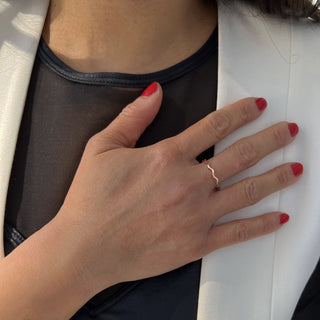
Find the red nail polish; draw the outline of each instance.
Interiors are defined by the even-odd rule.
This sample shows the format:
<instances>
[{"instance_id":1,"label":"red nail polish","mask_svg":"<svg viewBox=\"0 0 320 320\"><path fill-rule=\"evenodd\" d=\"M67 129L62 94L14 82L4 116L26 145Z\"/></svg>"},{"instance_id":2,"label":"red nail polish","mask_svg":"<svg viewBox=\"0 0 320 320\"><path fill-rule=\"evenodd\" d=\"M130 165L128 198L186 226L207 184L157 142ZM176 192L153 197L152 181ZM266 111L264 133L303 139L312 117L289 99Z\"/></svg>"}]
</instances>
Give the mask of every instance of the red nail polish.
<instances>
[{"instance_id":1,"label":"red nail polish","mask_svg":"<svg viewBox=\"0 0 320 320\"><path fill-rule=\"evenodd\" d=\"M256 100L256 104L259 110L262 111L267 107L267 103L265 99L264 98L260 98Z\"/></svg>"},{"instance_id":2,"label":"red nail polish","mask_svg":"<svg viewBox=\"0 0 320 320\"><path fill-rule=\"evenodd\" d=\"M297 176L301 175L303 171L303 165L299 163L295 163L291 165L291 168L294 175Z\"/></svg>"},{"instance_id":3,"label":"red nail polish","mask_svg":"<svg viewBox=\"0 0 320 320\"><path fill-rule=\"evenodd\" d=\"M149 96L153 94L157 89L158 85L157 87L157 82L154 82L152 83L145 89L141 95L142 96Z\"/></svg>"},{"instance_id":4,"label":"red nail polish","mask_svg":"<svg viewBox=\"0 0 320 320\"><path fill-rule=\"evenodd\" d=\"M295 123L289 123L288 126L291 136L294 137L299 132L299 128L297 124Z\"/></svg>"},{"instance_id":5,"label":"red nail polish","mask_svg":"<svg viewBox=\"0 0 320 320\"><path fill-rule=\"evenodd\" d=\"M283 224L289 221L289 215L285 214L281 214L279 217L280 221L280 224Z\"/></svg>"}]
</instances>

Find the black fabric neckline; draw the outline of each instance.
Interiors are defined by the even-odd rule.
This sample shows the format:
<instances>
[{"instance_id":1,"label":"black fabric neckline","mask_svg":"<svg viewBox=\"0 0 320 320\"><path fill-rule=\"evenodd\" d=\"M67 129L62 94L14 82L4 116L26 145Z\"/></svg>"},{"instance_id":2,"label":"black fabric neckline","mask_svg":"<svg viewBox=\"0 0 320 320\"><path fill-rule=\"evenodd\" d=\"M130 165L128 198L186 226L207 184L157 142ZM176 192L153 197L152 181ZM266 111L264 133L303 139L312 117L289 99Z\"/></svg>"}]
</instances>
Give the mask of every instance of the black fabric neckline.
<instances>
[{"instance_id":1,"label":"black fabric neckline","mask_svg":"<svg viewBox=\"0 0 320 320\"><path fill-rule=\"evenodd\" d=\"M168 68L156 72L144 74L132 74L112 72L83 73L75 70L69 67L54 54L45 42L43 38L41 38L38 51L38 57L52 70L65 79L75 82L84 84L105 85L120 87L140 88L149 85L151 82L156 81L162 84L176 79L191 71L203 63L213 54L217 51L218 45L218 27L216 27L209 38L199 50L186 59Z\"/></svg>"}]
</instances>

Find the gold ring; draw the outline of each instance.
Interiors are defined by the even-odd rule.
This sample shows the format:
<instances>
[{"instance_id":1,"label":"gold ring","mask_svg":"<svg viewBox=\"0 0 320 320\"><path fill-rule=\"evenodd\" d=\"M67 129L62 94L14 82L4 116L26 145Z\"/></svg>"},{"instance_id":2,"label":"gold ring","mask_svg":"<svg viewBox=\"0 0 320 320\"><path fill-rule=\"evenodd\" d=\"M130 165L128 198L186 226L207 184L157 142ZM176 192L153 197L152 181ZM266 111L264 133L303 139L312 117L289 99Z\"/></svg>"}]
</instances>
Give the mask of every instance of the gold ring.
<instances>
[{"instance_id":1,"label":"gold ring","mask_svg":"<svg viewBox=\"0 0 320 320\"><path fill-rule=\"evenodd\" d=\"M216 183L215 189L216 191L220 191L220 189L221 189L219 184L219 180L215 175L214 169L210 166L208 161L205 159L201 161L203 162L201 163L205 163L207 166L207 167L211 172L212 177L215 179Z\"/></svg>"}]
</instances>

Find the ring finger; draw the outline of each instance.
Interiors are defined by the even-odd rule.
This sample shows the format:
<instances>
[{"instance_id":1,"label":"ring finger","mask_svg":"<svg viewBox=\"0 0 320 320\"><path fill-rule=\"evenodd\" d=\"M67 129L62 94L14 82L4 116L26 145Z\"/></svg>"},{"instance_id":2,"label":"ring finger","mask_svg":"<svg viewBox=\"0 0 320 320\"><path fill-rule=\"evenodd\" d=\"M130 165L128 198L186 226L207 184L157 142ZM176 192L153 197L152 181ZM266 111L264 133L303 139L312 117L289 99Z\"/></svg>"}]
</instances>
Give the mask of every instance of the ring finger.
<instances>
[{"instance_id":1,"label":"ring finger","mask_svg":"<svg viewBox=\"0 0 320 320\"><path fill-rule=\"evenodd\" d=\"M303 171L303 166L299 163L288 163L277 167L265 173L258 176L246 178L241 181L230 186L218 193L211 194L211 202L209 199L209 206L219 206L219 213L215 212L215 220L226 214L255 204L267 196L288 186L298 181Z\"/></svg>"},{"instance_id":2,"label":"ring finger","mask_svg":"<svg viewBox=\"0 0 320 320\"><path fill-rule=\"evenodd\" d=\"M298 131L298 127L295 123L281 122L251 136L241 139L217 155L209 159L208 163L215 171L215 175L219 180L221 182L238 173L252 166L270 153L287 145L293 141ZM207 171L203 169L203 165L202 163L201 168L204 179L208 178L209 176Z\"/></svg>"}]
</instances>

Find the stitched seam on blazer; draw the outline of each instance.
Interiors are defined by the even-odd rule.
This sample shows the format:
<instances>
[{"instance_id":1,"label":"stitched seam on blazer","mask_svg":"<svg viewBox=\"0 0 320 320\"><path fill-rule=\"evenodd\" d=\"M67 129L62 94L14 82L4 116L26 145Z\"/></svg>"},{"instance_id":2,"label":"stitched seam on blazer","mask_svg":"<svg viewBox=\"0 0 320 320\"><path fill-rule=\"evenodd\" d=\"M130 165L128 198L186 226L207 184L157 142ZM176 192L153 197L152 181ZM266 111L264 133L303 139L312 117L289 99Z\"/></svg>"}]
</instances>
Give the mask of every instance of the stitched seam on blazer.
<instances>
[{"instance_id":1,"label":"stitched seam on blazer","mask_svg":"<svg viewBox=\"0 0 320 320\"><path fill-rule=\"evenodd\" d=\"M288 63L289 63L288 79L287 84L288 84L287 89L286 99L285 112L285 118L287 119L288 108L290 89L291 80L292 60L293 37L293 35L292 18L289 18L290 42L289 59ZM272 320L273 316L274 308L274 300L273 296L274 296L275 266L275 258L277 234L276 232L274 235L274 243L273 256L272 277L271 295L270 316L270 320ZM277 209L278 211L280 207L281 197L283 192L280 189L279 194L278 202ZM285 149L282 149L282 156L281 163L283 163L285 158Z\"/></svg>"}]
</instances>

